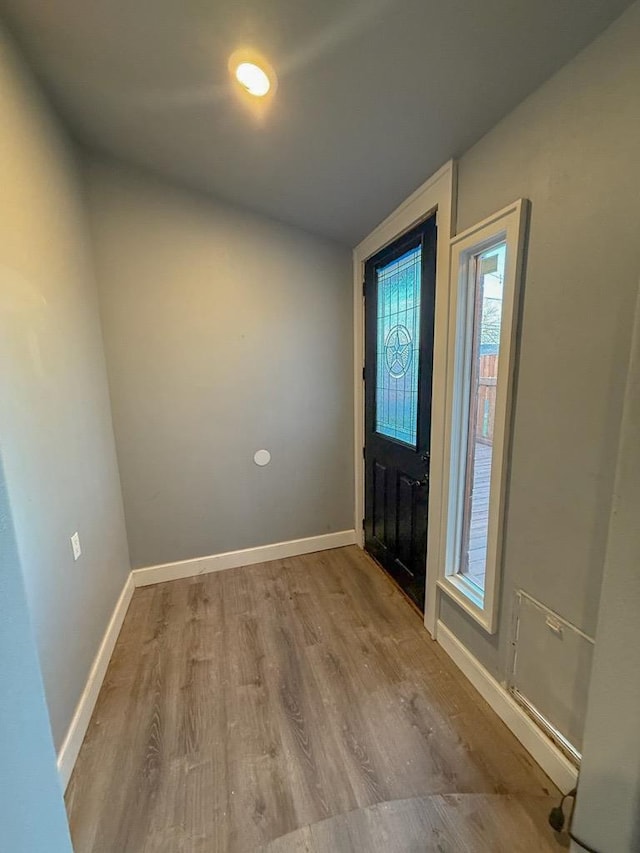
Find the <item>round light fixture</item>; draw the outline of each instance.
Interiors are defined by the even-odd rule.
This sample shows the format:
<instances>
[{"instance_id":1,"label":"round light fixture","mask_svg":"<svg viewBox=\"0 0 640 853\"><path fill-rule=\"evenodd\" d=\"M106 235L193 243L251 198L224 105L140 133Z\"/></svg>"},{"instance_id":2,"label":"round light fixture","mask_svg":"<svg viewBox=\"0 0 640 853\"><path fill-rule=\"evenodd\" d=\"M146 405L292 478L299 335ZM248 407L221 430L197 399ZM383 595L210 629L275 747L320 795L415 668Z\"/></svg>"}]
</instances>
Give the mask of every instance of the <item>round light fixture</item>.
<instances>
[{"instance_id":1,"label":"round light fixture","mask_svg":"<svg viewBox=\"0 0 640 853\"><path fill-rule=\"evenodd\" d=\"M243 61L235 68L235 76L238 81L248 93L256 97L262 97L267 94L271 86L270 80L266 72L257 65L251 62Z\"/></svg>"}]
</instances>

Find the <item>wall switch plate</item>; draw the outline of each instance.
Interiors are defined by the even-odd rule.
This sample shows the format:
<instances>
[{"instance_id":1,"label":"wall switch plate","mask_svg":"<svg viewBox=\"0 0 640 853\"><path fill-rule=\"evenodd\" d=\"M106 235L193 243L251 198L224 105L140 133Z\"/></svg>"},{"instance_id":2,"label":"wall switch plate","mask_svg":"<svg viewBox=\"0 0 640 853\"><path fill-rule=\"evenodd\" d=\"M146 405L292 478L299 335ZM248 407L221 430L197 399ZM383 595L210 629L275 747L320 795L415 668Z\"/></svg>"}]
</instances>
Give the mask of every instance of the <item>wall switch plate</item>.
<instances>
[{"instance_id":1,"label":"wall switch plate","mask_svg":"<svg viewBox=\"0 0 640 853\"><path fill-rule=\"evenodd\" d=\"M74 560L78 560L82 552L80 544L79 535L76 531L71 537L71 543L73 552Z\"/></svg>"}]
</instances>

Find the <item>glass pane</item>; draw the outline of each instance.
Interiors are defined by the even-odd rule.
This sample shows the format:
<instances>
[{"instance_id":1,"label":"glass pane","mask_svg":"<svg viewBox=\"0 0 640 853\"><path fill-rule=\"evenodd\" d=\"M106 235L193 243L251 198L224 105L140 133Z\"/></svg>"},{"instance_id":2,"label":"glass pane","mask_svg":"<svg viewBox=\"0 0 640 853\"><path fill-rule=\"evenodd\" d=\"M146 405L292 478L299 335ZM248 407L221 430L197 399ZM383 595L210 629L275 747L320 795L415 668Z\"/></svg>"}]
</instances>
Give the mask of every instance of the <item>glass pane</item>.
<instances>
[{"instance_id":1,"label":"glass pane","mask_svg":"<svg viewBox=\"0 0 640 853\"><path fill-rule=\"evenodd\" d=\"M504 272L506 253L506 243L500 243L475 257L475 275L467 304L473 318L472 328L468 433L466 461L462 548L460 570L480 591L484 591L486 563L493 435L500 345Z\"/></svg>"},{"instance_id":2,"label":"glass pane","mask_svg":"<svg viewBox=\"0 0 640 853\"><path fill-rule=\"evenodd\" d=\"M415 447L417 436L420 304L421 284L421 248L417 247L377 271L377 354L376 377L376 431L385 436L393 438Z\"/></svg>"}]
</instances>

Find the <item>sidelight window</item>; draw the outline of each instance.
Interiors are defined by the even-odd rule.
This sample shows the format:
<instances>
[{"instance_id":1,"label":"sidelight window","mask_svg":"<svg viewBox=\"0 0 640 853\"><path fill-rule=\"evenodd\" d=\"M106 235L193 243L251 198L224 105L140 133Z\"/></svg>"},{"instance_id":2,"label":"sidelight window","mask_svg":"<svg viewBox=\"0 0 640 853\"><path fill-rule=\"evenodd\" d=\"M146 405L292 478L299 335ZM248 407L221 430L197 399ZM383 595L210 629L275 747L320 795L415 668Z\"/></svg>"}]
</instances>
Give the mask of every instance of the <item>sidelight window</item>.
<instances>
[{"instance_id":1,"label":"sidelight window","mask_svg":"<svg viewBox=\"0 0 640 853\"><path fill-rule=\"evenodd\" d=\"M470 266L465 303L466 312L465 325L469 332L465 348L468 354L469 364L464 366L469 378L467 387L463 388L466 424L466 443L463 469L464 481L459 483L463 501L461 525L460 552L457 556L457 567L460 574L477 588L479 594L484 594L489 526L489 503L492 466L497 380L500 363L500 340L506 247L505 241L500 241L473 256Z\"/></svg>"},{"instance_id":2,"label":"sidelight window","mask_svg":"<svg viewBox=\"0 0 640 853\"><path fill-rule=\"evenodd\" d=\"M447 476L448 482L446 556L439 585L490 632L495 631L499 594L511 390L513 371L524 213L524 202L520 201L453 239L451 274L456 279L451 289L452 297L449 332L449 378L447 394L447 413L451 439Z\"/></svg>"}]
</instances>

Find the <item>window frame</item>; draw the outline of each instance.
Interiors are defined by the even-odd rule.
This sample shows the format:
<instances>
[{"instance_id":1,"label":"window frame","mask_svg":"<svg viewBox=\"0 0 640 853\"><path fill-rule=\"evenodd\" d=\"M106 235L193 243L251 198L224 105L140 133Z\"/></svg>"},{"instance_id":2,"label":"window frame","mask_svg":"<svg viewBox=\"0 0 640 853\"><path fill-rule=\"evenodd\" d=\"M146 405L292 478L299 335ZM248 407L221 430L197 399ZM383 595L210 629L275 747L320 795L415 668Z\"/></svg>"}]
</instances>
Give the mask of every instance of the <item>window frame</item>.
<instances>
[{"instance_id":1,"label":"window frame","mask_svg":"<svg viewBox=\"0 0 640 853\"><path fill-rule=\"evenodd\" d=\"M512 411L512 397L526 226L529 204L526 199L520 199L450 240L450 308L449 315L446 401L446 463L444 472L442 533L445 555L440 565L438 587L492 635L497 629L501 583L503 532ZM467 306L471 280L475 289L477 255L501 242L506 243L506 257L504 278L499 357L490 485L484 594L460 573L460 552L464 512L469 420L470 364L469 352L472 345L472 323Z\"/></svg>"}]
</instances>

